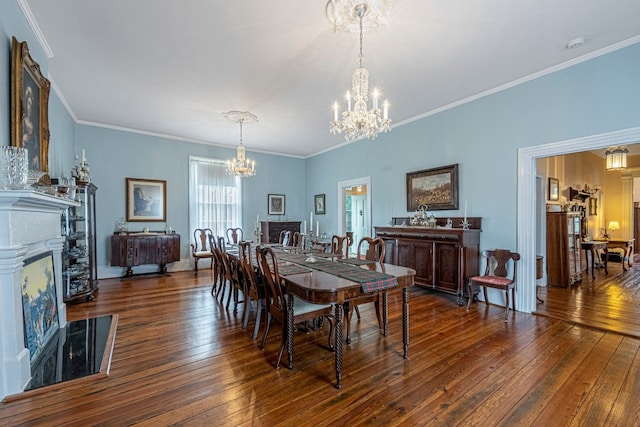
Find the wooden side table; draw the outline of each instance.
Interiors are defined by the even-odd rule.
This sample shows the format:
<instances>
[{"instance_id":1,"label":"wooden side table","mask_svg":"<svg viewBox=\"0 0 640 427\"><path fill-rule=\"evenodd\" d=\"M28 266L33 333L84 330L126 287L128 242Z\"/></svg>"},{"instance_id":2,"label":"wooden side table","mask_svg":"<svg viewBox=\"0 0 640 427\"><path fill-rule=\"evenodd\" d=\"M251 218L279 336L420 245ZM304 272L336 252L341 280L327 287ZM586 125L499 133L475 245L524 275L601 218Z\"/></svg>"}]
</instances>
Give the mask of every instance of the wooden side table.
<instances>
[{"instance_id":1,"label":"wooden side table","mask_svg":"<svg viewBox=\"0 0 640 427\"><path fill-rule=\"evenodd\" d=\"M608 258L608 241L581 241L581 247L585 252L586 270L589 271L589 252L591 255L591 266L592 278L595 278L595 274L594 269L595 265L595 261L599 250L603 250L605 255L604 258L604 265L605 273L608 274L607 266Z\"/></svg>"},{"instance_id":2,"label":"wooden side table","mask_svg":"<svg viewBox=\"0 0 640 427\"><path fill-rule=\"evenodd\" d=\"M623 271L627 271L627 264L629 268L633 266L633 254L635 239L611 239L609 240L594 240L594 242L606 242L608 249L615 248L622 249L624 250L624 254L622 262Z\"/></svg>"}]
</instances>

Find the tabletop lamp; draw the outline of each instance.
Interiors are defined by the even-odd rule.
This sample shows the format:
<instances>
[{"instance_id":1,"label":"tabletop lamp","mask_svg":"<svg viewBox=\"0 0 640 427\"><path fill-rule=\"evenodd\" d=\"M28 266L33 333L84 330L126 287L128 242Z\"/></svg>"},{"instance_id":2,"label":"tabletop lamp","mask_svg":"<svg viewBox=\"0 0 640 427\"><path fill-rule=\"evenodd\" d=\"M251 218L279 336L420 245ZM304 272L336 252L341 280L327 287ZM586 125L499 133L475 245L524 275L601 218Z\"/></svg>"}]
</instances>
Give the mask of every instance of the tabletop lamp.
<instances>
[{"instance_id":1,"label":"tabletop lamp","mask_svg":"<svg viewBox=\"0 0 640 427\"><path fill-rule=\"evenodd\" d=\"M605 228L604 232L604 236L606 239L610 239L611 238L610 234L607 233L607 229L608 230L614 231L619 229L620 227L618 221L610 221L607 228Z\"/></svg>"}]
</instances>

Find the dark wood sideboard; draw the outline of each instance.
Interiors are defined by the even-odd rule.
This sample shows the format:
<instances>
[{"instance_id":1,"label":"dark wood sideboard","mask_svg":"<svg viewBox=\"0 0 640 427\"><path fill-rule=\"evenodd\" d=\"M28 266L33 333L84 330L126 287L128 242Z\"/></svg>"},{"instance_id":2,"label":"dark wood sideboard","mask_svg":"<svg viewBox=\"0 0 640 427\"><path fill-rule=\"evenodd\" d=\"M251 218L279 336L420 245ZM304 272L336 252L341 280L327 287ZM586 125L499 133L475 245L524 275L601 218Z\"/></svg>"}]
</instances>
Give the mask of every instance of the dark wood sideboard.
<instances>
[{"instance_id":1,"label":"dark wood sideboard","mask_svg":"<svg viewBox=\"0 0 640 427\"><path fill-rule=\"evenodd\" d=\"M148 233L139 233L115 234L111 236L111 266L127 267L125 277L129 277L133 275L132 267L141 265L152 264L158 264L161 273L167 273L167 264L180 260L180 234L166 234L162 232L152 232Z\"/></svg>"},{"instance_id":2,"label":"dark wood sideboard","mask_svg":"<svg viewBox=\"0 0 640 427\"><path fill-rule=\"evenodd\" d=\"M262 236L261 243L278 243L281 231L300 232L301 221L261 221L261 228Z\"/></svg>"},{"instance_id":3,"label":"dark wood sideboard","mask_svg":"<svg viewBox=\"0 0 640 427\"><path fill-rule=\"evenodd\" d=\"M386 227L375 227L376 235L385 241L386 251L385 262L416 269L415 285L450 293L455 294L460 298L466 293L466 283L468 278L479 274L479 246L481 229L464 230L460 228L435 228L402 226Z\"/></svg>"}]
</instances>

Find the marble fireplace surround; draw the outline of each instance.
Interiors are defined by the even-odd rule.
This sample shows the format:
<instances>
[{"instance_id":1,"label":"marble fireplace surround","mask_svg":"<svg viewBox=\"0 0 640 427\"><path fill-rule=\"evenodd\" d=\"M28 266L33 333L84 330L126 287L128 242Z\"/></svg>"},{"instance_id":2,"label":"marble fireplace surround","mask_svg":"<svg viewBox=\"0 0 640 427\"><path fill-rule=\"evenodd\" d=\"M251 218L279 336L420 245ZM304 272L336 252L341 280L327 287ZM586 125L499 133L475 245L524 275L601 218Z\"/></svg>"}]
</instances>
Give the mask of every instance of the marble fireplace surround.
<instances>
[{"instance_id":1,"label":"marble fireplace surround","mask_svg":"<svg viewBox=\"0 0 640 427\"><path fill-rule=\"evenodd\" d=\"M0 190L0 400L9 395L22 392L31 378L31 368L29 351L25 346L22 296L20 279L24 260L33 256L49 251L53 253L59 324L60 329L66 326L66 306L63 301L62 254L64 239L61 235L60 217L63 210L70 206L77 206L77 202L29 190Z\"/></svg>"}]
</instances>

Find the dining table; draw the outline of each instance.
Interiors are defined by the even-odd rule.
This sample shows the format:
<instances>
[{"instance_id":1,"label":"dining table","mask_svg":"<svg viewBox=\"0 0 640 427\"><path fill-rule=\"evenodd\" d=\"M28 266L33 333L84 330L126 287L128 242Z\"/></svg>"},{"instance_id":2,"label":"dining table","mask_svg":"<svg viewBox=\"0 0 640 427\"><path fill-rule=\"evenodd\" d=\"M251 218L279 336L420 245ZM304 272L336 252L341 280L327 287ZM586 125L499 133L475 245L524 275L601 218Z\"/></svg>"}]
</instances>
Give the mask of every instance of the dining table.
<instances>
[{"instance_id":1,"label":"dining table","mask_svg":"<svg viewBox=\"0 0 640 427\"><path fill-rule=\"evenodd\" d=\"M293 368L293 337L294 327L293 323L294 295L306 301L317 304L333 304L335 313L335 356L336 388L342 388L342 373L343 343L342 334L345 303L364 296L381 295L383 299L383 329L386 336L387 320L387 292L402 291L402 301L403 358L408 359L409 331L409 289L414 283L415 269L384 263L349 258L340 260L314 257L304 254L285 252L276 252L280 271L288 265L297 265L305 268L298 273L281 275L281 279L286 287L288 316L287 335L288 367Z\"/></svg>"}]
</instances>

